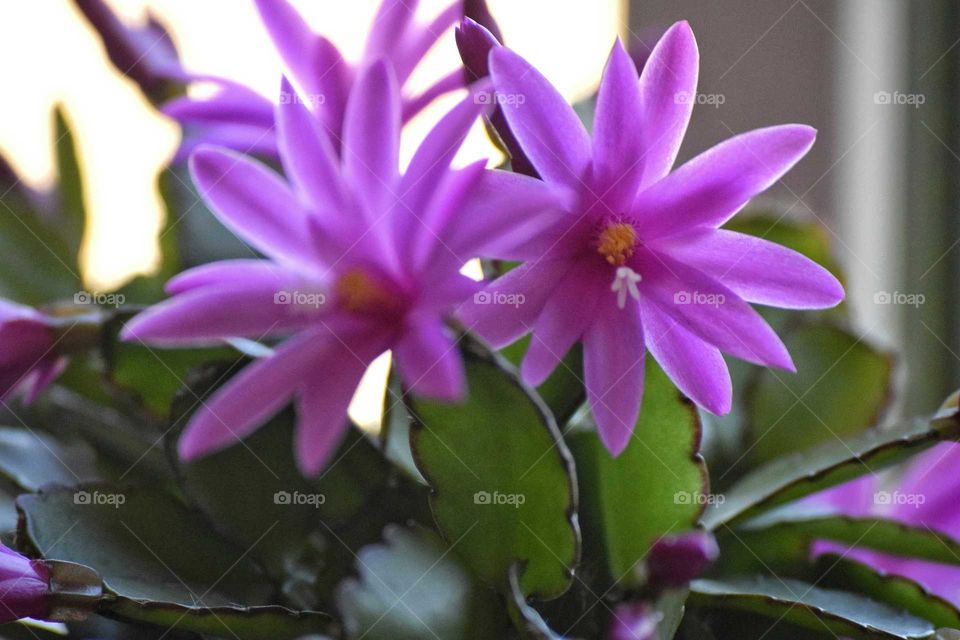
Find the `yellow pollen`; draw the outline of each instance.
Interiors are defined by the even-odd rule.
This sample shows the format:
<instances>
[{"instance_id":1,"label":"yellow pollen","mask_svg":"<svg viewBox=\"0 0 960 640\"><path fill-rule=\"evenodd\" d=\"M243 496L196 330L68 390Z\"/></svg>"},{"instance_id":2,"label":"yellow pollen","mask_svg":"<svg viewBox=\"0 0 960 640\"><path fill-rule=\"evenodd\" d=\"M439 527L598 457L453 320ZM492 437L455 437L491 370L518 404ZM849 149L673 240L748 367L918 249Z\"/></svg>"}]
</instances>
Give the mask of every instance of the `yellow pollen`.
<instances>
[{"instance_id":1,"label":"yellow pollen","mask_svg":"<svg viewBox=\"0 0 960 640\"><path fill-rule=\"evenodd\" d=\"M351 312L360 313L382 311L391 308L395 303L395 298L382 287L381 283L360 269L353 269L344 273L338 280L336 284L336 292L339 303L343 308Z\"/></svg>"},{"instance_id":2,"label":"yellow pollen","mask_svg":"<svg viewBox=\"0 0 960 640\"><path fill-rule=\"evenodd\" d=\"M623 266L629 258L633 256L637 239L636 231L632 225L627 223L613 223L605 227L599 236L597 249L599 254L603 256L610 265Z\"/></svg>"}]
</instances>

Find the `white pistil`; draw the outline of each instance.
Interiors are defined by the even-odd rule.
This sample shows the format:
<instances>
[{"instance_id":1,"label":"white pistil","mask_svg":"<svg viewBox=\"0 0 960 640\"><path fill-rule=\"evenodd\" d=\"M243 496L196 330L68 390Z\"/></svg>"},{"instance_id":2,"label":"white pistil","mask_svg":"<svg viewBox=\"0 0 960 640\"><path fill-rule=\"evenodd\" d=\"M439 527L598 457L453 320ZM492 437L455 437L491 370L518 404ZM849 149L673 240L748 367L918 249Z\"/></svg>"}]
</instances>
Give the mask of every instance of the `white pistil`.
<instances>
[{"instance_id":1,"label":"white pistil","mask_svg":"<svg viewBox=\"0 0 960 640\"><path fill-rule=\"evenodd\" d=\"M617 303L620 310L625 308L628 295L635 300L639 301L640 297L640 293L636 283L642 281L641 275L637 273L630 268L625 266L619 266L616 272L615 278L611 286L611 291L617 293Z\"/></svg>"}]
</instances>

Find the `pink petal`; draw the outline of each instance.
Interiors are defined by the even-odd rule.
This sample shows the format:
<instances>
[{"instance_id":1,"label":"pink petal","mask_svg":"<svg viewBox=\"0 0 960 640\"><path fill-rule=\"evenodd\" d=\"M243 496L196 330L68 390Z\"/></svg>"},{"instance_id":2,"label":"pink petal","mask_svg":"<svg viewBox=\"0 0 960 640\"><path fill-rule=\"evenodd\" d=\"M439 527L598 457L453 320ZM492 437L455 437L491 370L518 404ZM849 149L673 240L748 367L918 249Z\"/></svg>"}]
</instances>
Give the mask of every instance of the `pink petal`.
<instances>
[{"instance_id":1,"label":"pink petal","mask_svg":"<svg viewBox=\"0 0 960 640\"><path fill-rule=\"evenodd\" d=\"M575 263L554 293L547 301L534 326L530 344L521 365L521 373L525 382L533 386L538 386L546 380L574 344L580 339L596 312L597 299L607 284L601 262L593 256L588 256Z\"/></svg>"},{"instance_id":2,"label":"pink petal","mask_svg":"<svg viewBox=\"0 0 960 640\"><path fill-rule=\"evenodd\" d=\"M794 371L794 365L782 341L758 313L732 291L712 278L665 255L648 252L641 256L643 280L640 284L641 297L645 297L665 313L695 335L725 352L750 362L767 366L775 366Z\"/></svg>"},{"instance_id":3,"label":"pink petal","mask_svg":"<svg viewBox=\"0 0 960 640\"><path fill-rule=\"evenodd\" d=\"M198 190L224 225L248 243L279 262L294 267L312 269L315 258L307 239L306 213L286 184L274 173L261 164L236 153L206 147L198 150L192 155L190 163L191 171Z\"/></svg>"},{"instance_id":4,"label":"pink petal","mask_svg":"<svg viewBox=\"0 0 960 640\"><path fill-rule=\"evenodd\" d=\"M537 179L507 171L491 170L485 172L447 240L450 247L457 253L482 256L493 259L514 260L537 260L548 253L561 247L562 240L571 237L570 226L577 219L564 208L572 194Z\"/></svg>"},{"instance_id":5,"label":"pink petal","mask_svg":"<svg viewBox=\"0 0 960 640\"><path fill-rule=\"evenodd\" d=\"M287 0L255 0L262 20L287 70L287 74L303 96L312 104L321 104L319 112L326 128L332 135L339 136L351 70L335 47L326 39L314 33L300 15Z\"/></svg>"},{"instance_id":6,"label":"pink petal","mask_svg":"<svg viewBox=\"0 0 960 640\"><path fill-rule=\"evenodd\" d=\"M612 455L617 456L627 447L639 416L643 392L645 359L644 335L639 306L633 302L622 309L617 308L614 294L601 298L597 313L591 327L586 330L583 341L585 383L589 404L597 425L599 436Z\"/></svg>"},{"instance_id":7,"label":"pink petal","mask_svg":"<svg viewBox=\"0 0 960 640\"><path fill-rule=\"evenodd\" d=\"M396 364L405 386L415 394L447 401L457 401L463 399L466 392L466 382L463 364L459 350L449 329L437 317L418 321L406 331L404 335L394 347L393 352Z\"/></svg>"},{"instance_id":8,"label":"pink petal","mask_svg":"<svg viewBox=\"0 0 960 640\"><path fill-rule=\"evenodd\" d=\"M751 199L774 184L810 150L817 131L804 125L785 125L756 130L733 137L694 158L637 196L632 212L640 221L645 239L652 240L705 226L714 228L722 225Z\"/></svg>"},{"instance_id":9,"label":"pink petal","mask_svg":"<svg viewBox=\"0 0 960 640\"><path fill-rule=\"evenodd\" d=\"M344 136L342 152L345 178L368 206L368 215L375 217L382 214L385 203L392 202L399 176L400 104L396 80L392 68L382 60L371 65L360 77L350 95L344 125Z\"/></svg>"},{"instance_id":10,"label":"pink petal","mask_svg":"<svg viewBox=\"0 0 960 640\"><path fill-rule=\"evenodd\" d=\"M782 246L756 237L725 230L702 232L690 238L678 238L659 247L674 258L714 277L747 301L776 307L798 309L818 309L836 306L844 297L843 286L830 272L801 254Z\"/></svg>"},{"instance_id":11,"label":"pink petal","mask_svg":"<svg viewBox=\"0 0 960 640\"><path fill-rule=\"evenodd\" d=\"M650 352L678 388L695 403L716 415L723 415L729 412L732 404L732 384L728 368L719 350L688 331L678 322L660 311L656 306L641 300L641 309L646 338L646 345Z\"/></svg>"},{"instance_id":12,"label":"pink petal","mask_svg":"<svg viewBox=\"0 0 960 640\"><path fill-rule=\"evenodd\" d=\"M253 125L266 129L272 126L274 106L271 101L245 86L233 83L228 83L210 98L199 99L188 96L176 98L164 104L161 110L164 114L183 124L200 122L213 123L240 123Z\"/></svg>"},{"instance_id":13,"label":"pink petal","mask_svg":"<svg viewBox=\"0 0 960 640\"><path fill-rule=\"evenodd\" d=\"M623 207L631 204L644 172L643 137L641 114L641 92L636 67L618 39L613 47L602 78L598 95L593 137L594 153L594 177L599 193L607 203L621 203Z\"/></svg>"},{"instance_id":14,"label":"pink petal","mask_svg":"<svg viewBox=\"0 0 960 640\"><path fill-rule=\"evenodd\" d=\"M364 61L372 61L378 58L392 59L392 54L406 39L408 28L412 21L420 0L382 0L370 29L363 56ZM399 68L397 61L390 60Z\"/></svg>"},{"instance_id":15,"label":"pink petal","mask_svg":"<svg viewBox=\"0 0 960 640\"><path fill-rule=\"evenodd\" d=\"M492 50L490 59L491 72L501 103L502 108L511 128L530 160L545 180L578 189L591 160L591 143L585 128L572 108L554 87L530 64L511 50L502 47Z\"/></svg>"},{"instance_id":16,"label":"pink petal","mask_svg":"<svg viewBox=\"0 0 960 640\"><path fill-rule=\"evenodd\" d=\"M667 175L672 168L684 137L692 113L697 87L699 68L699 53L694 35L688 23L684 21L675 24L663 35L648 58L640 78L641 110L636 116L644 133L643 149L644 173L643 184L652 184Z\"/></svg>"},{"instance_id":17,"label":"pink petal","mask_svg":"<svg viewBox=\"0 0 960 640\"><path fill-rule=\"evenodd\" d=\"M497 279L485 289L459 307L457 314L468 330L475 333L498 349L512 343L531 331L536 320L547 301L570 267L570 262L566 260L543 260L523 264Z\"/></svg>"},{"instance_id":18,"label":"pink petal","mask_svg":"<svg viewBox=\"0 0 960 640\"><path fill-rule=\"evenodd\" d=\"M207 345L231 337L245 337L257 339L309 325L328 311L323 291L298 290L298 280L285 280L278 278L273 281L265 280L243 284L194 289L148 308L126 324L121 335L124 340L160 345ZM311 304L290 304L291 297L295 292L301 294L312 293Z\"/></svg>"},{"instance_id":19,"label":"pink petal","mask_svg":"<svg viewBox=\"0 0 960 640\"><path fill-rule=\"evenodd\" d=\"M299 389L297 401L298 421L295 437L297 466L306 477L316 475L327 463L348 428L347 410L359 383L368 365L383 349L376 341L362 342L358 340L342 341L333 336L327 336L325 350L315 363L316 367L305 374L305 379Z\"/></svg>"},{"instance_id":20,"label":"pink petal","mask_svg":"<svg viewBox=\"0 0 960 640\"><path fill-rule=\"evenodd\" d=\"M188 160L194 151L205 146L220 147L236 151L243 154L275 158L277 154L277 144L276 135L272 128L266 128L259 125L228 123L214 123L187 127L184 132L184 136L172 160L173 163L180 163Z\"/></svg>"},{"instance_id":21,"label":"pink petal","mask_svg":"<svg viewBox=\"0 0 960 640\"><path fill-rule=\"evenodd\" d=\"M192 268L175 276L166 283L165 291L172 296L202 287L240 286L255 283L267 283L268 286L281 287L286 283L297 279L295 274L268 260L246 259L217 261Z\"/></svg>"},{"instance_id":22,"label":"pink petal","mask_svg":"<svg viewBox=\"0 0 960 640\"><path fill-rule=\"evenodd\" d=\"M279 149L285 172L301 193L305 194L310 202L319 208L336 210L344 207L339 160L328 134L319 130L317 121L301 100L291 99L276 106L276 119ZM296 95L285 77L282 83L282 93L288 96Z\"/></svg>"},{"instance_id":23,"label":"pink petal","mask_svg":"<svg viewBox=\"0 0 960 640\"><path fill-rule=\"evenodd\" d=\"M287 341L271 356L258 360L247 366L202 404L189 422L177 445L180 458L187 461L201 457L235 444L256 430L286 404L307 375L316 371L318 358L328 346L331 337L328 331L323 329L305 333Z\"/></svg>"}]
</instances>

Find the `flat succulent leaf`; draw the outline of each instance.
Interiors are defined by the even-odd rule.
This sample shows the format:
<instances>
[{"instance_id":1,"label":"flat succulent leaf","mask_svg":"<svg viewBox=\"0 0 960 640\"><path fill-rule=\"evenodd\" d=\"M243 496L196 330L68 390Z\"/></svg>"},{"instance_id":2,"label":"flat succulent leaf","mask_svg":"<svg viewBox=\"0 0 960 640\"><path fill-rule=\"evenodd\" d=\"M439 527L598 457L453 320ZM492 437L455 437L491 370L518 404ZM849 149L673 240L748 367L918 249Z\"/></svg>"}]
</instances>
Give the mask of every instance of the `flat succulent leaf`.
<instances>
[{"instance_id":1,"label":"flat succulent leaf","mask_svg":"<svg viewBox=\"0 0 960 640\"><path fill-rule=\"evenodd\" d=\"M744 395L745 413L749 436L748 447L752 461L762 463L794 451L805 449L821 442L844 440L878 423L891 395L893 372L892 356L873 347L861 337L831 324L809 324L783 334L784 341L793 357L798 372L792 376L767 368L756 369L756 375Z\"/></svg>"},{"instance_id":2,"label":"flat succulent leaf","mask_svg":"<svg viewBox=\"0 0 960 640\"><path fill-rule=\"evenodd\" d=\"M34 491L47 484L73 484L101 480L97 467L96 455L92 448L83 441L62 442L47 434L26 428L0 427L0 475L22 491Z\"/></svg>"},{"instance_id":3,"label":"flat succulent leaf","mask_svg":"<svg viewBox=\"0 0 960 640\"><path fill-rule=\"evenodd\" d=\"M410 530L391 525L384 532L384 542L365 547L358 552L357 567L358 577L345 580L337 590L337 602L349 638L373 640L419 640L426 637L441 640L493 640L501 638L507 622L496 594L486 586L478 584L435 533L424 530Z\"/></svg>"},{"instance_id":4,"label":"flat succulent leaf","mask_svg":"<svg viewBox=\"0 0 960 640\"><path fill-rule=\"evenodd\" d=\"M570 440L580 474L583 506L596 514L602 528L607 560L612 579L635 585L642 579L632 569L644 558L652 544L664 535L692 528L702 514L708 498L709 484L705 465L699 454L701 431L697 410L676 388L652 358L647 358L643 406L630 443L620 456L613 458L593 431L577 433Z\"/></svg>"},{"instance_id":5,"label":"flat succulent leaf","mask_svg":"<svg viewBox=\"0 0 960 640\"><path fill-rule=\"evenodd\" d=\"M941 627L960 629L960 611L951 603L931 593L918 583L905 577L885 573L851 559L829 554L820 558L821 564L829 568L828 581L840 588L854 590L878 601L906 611Z\"/></svg>"},{"instance_id":6,"label":"flat succulent leaf","mask_svg":"<svg viewBox=\"0 0 960 640\"><path fill-rule=\"evenodd\" d=\"M930 418L917 419L886 429L871 429L851 438L842 445L828 442L798 453L777 459L745 476L724 493L720 499L705 511L702 521L710 529L716 529L753 516L777 506L825 489L870 472L892 465L937 443L960 438L960 417L954 409L941 412Z\"/></svg>"},{"instance_id":7,"label":"flat succulent leaf","mask_svg":"<svg viewBox=\"0 0 960 640\"><path fill-rule=\"evenodd\" d=\"M42 558L79 563L92 568L102 575L106 592L114 597L101 604L110 612L122 618L224 636L230 630L245 638L295 637L321 628L327 617L311 612L296 612L269 605L270 586L260 570L248 559L251 549L234 546L216 534L205 521L168 495L149 490L97 484L54 488L18 497L17 506L21 517L20 539Z\"/></svg>"},{"instance_id":8,"label":"flat succulent leaf","mask_svg":"<svg viewBox=\"0 0 960 640\"><path fill-rule=\"evenodd\" d=\"M60 210L57 219L57 226L69 253L65 258L69 258L69 263L80 273L80 250L87 223L87 217L81 167L76 142L62 105L57 105L54 114L55 123L56 159Z\"/></svg>"},{"instance_id":9,"label":"flat succulent leaf","mask_svg":"<svg viewBox=\"0 0 960 640\"><path fill-rule=\"evenodd\" d=\"M949 564L960 564L960 543L927 527L916 527L892 520L875 517L854 517L841 514L827 514L800 508L794 505L786 505L744 523L737 528L736 534L741 542L751 547L762 558L765 550L770 548L795 549L800 553L798 560L806 560L806 549L813 540L822 539L870 548L887 553Z\"/></svg>"},{"instance_id":10,"label":"flat succulent leaf","mask_svg":"<svg viewBox=\"0 0 960 640\"><path fill-rule=\"evenodd\" d=\"M580 548L575 474L571 457L551 415L539 398L521 383L515 370L502 358L471 342L464 353L470 397L462 404L439 403L416 398L410 403L414 421L411 440L417 466L433 490L430 503L436 521L446 540L476 574L506 592L510 567L516 562L526 563L521 585L524 593L547 599L561 595L569 586Z\"/></svg>"},{"instance_id":11,"label":"flat succulent leaf","mask_svg":"<svg viewBox=\"0 0 960 640\"><path fill-rule=\"evenodd\" d=\"M515 564L510 568L509 581L510 590L507 604L510 616L515 626L524 640L563 640L563 637L551 629L539 612L528 602L522 591L520 580L522 570L520 564Z\"/></svg>"},{"instance_id":12,"label":"flat succulent leaf","mask_svg":"<svg viewBox=\"0 0 960 640\"><path fill-rule=\"evenodd\" d=\"M787 622L820 632L827 631L835 636L862 639L879 639L910 640L934 637L935 629L930 622L854 593L824 589L801 581L771 577L755 577L723 580L696 580L691 585L690 603L699 607L716 608L729 608L755 613L779 622Z\"/></svg>"},{"instance_id":13,"label":"flat succulent leaf","mask_svg":"<svg viewBox=\"0 0 960 640\"><path fill-rule=\"evenodd\" d=\"M564 357L553 372L536 390L553 414L558 425L563 426L585 402L586 394L583 381L582 360L582 349L578 343ZM501 354L518 368L532 338L528 335L507 347L501 350Z\"/></svg>"}]
</instances>

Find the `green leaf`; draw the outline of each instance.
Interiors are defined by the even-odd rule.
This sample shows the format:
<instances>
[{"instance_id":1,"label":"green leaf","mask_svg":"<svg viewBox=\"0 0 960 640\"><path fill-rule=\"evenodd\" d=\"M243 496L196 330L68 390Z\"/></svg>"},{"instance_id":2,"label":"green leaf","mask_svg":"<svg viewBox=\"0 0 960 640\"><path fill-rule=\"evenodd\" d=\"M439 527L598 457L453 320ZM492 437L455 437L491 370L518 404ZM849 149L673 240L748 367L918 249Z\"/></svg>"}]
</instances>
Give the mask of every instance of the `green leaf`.
<instances>
[{"instance_id":1,"label":"green leaf","mask_svg":"<svg viewBox=\"0 0 960 640\"><path fill-rule=\"evenodd\" d=\"M761 368L745 394L746 417L750 435L749 450L752 459L763 462L824 442L837 443L877 423L891 395L893 364L891 356L874 348L861 338L839 328L825 324L803 326L784 335L784 342L792 355L797 368L796 375L786 375L768 368Z\"/></svg>"},{"instance_id":2,"label":"green leaf","mask_svg":"<svg viewBox=\"0 0 960 640\"><path fill-rule=\"evenodd\" d=\"M871 429L851 438L843 445L828 442L802 452L773 461L744 477L723 494L722 498L704 513L703 523L712 530L752 516L780 505L896 463L939 442L960 439L960 417L954 409L927 419L919 419L888 429Z\"/></svg>"},{"instance_id":3,"label":"green leaf","mask_svg":"<svg viewBox=\"0 0 960 640\"><path fill-rule=\"evenodd\" d=\"M582 361L582 347L577 343L564 357L553 372L536 390L538 394L550 409L558 425L563 426L585 402L586 394L583 384ZM528 335L500 351L514 366L519 367L533 337Z\"/></svg>"},{"instance_id":4,"label":"green leaf","mask_svg":"<svg viewBox=\"0 0 960 640\"><path fill-rule=\"evenodd\" d=\"M434 533L424 530L411 531L391 525L384 532L384 542L364 547L358 555L357 568L360 577L345 580L338 589L337 601L349 637L371 640L420 640L427 637L442 640L492 640L500 638L507 623L495 593L484 586L477 584Z\"/></svg>"},{"instance_id":5,"label":"green leaf","mask_svg":"<svg viewBox=\"0 0 960 640\"><path fill-rule=\"evenodd\" d=\"M636 585L640 577L631 570L646 554L652 544L663 535L693 528L703 511L709 484L705 465L699 455L701 431L697 411L690 401L684 398L653 359L647 357L643 404L631 441L623 453L615 458L605 449L595 432L577 433L570 441L581 476L584 508L596 513L602 528L610 571L614 579Z\"/></svg>"},{"instance_id":6,"label":"green leaf","mask_svg":"<svg viewBox=\"0 0 960 640\"><path fill-rule=\"evenodd\" d=\"M106 590L116 597L101 605L110 613L127 619L227 636L231 630L243 638L290 638L320 630L327 617L312 612L295 612L268 604L271 588L258 568L249 560L250 548L235 547L214 533L206 522L170 497L153 491L101 484L67 488L54 488L35 494L23 494L16 500L21 517L21 536L42 558L80 563L97 570L103 578Z\"/></svg>"},{"instance_id":7,"label":"green leaf","mask_svg":"<svg viewBox=\"0 0 960 640\"><path fill-rule=\"evenodd\" d=\"M411 409L415 419L411 439L418 467L432 488L431 505L436 521L453 548L477 574L506 592L509 570L514 561L526 562L521 584L525 594L546 598L556 597L567 590L580 553L574 468L570 456L551 416L538 397L524 387L515 371L500 357L470 343L464 354L470 390L468 399L460 406L415 399Z\"/></svg>"},{"instance_id":8,"label":"green leaf","mask_svg":"<svg viewBox=\"0 0 960 640\"><path fill-rule=\"evenodd\" d=\"M41 487L50 484L72 485L77 483L94 481L100 479L96 466L96 455L89 445L81 441L62 443L49 435L22 428L0 427L0 475L23 491L35 491Z\"/></svg>"},{"instance_id":9,"label":"green leaf","mask_svg":"<svg viewBox=\"0 0 960 640\"><path fill-rule=\"evenodd\" d=\"M905 577L885 573L851 559L831 554L820 556L820 564L829 568L827 580L842 588L852 589L873 599L903 610L929 621L938 626L960 629L960 611L951 603L931 593L918 583Z\"/></svg>"},{"instance_id":10,"label":"green leaf","mask_svg":"<svg viewBox=\"0 0 960 640\"><path fill-rule=\"evenodd\" d=\"M508 603L508 610L515 626L520 631L521 637L525 640L562 640L561 636L552 630L538 611L527 602L520 585L520 576L522 572L519 564L515 564L510 568L509 579L509 585L510 589Z\"/></svg>"},{"instance_id":11,"label":"green leaf","mask_svg":"<svg viewBox=\"0 0 960 640\"><path fill-rule=\"evenodd\" d=\"M69 252L70 264L80 273L80 251L87 221L82 175L75 139L62 105L57 105L55 112L56 160L61 211L58 217L58 228Z\"/></svg>"},{"instance_id":12,"label":"green leaf","mask_svg":"<svg viewBox=\"0 0 960 640\"><path fill-rule=\"evenodd\" d=\"M832 635L868 639L883 638L904 640L909 639L932 638L936 629L929 622L853 593L823 589L797 580L761 577L724 580L696 580L691 585L690 603L697 606L715 608L730 608L756 613L777 621L784 621L817 631L828 630Z\"/></svg>"},{"instance_id":13,"label":"green leaf","mask_svg":"<svg viewBox=\"0 0 960 640\"><path fill-rule=\"evenodd\" d=\"M924 527L913 527L896 521L870 517L852 517L839 514L812 513L793 505L785 506L747 522L737 529L737 537L762 557L765 550L774 547L785 549L795 549L800 553L798 560L806 560L808 544L817 539L825 539L870 548L887 553L949 564L960 564L960 544L946 536Z\"/></svg>"}]
</instances>

